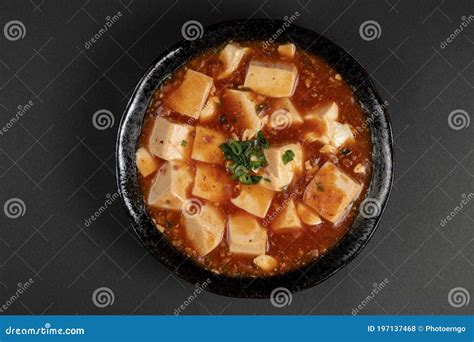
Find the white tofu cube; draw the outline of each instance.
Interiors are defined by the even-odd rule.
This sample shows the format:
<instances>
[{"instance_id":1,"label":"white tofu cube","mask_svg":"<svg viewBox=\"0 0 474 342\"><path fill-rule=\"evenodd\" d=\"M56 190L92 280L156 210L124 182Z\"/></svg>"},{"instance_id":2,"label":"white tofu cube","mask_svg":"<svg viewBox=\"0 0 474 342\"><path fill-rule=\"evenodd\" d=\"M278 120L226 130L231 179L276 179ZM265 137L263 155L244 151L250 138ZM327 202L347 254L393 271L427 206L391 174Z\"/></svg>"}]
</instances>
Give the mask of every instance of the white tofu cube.
<instances>
[{"instance_id":1,"label":"white tofu cube","mask_svg":"<svg viewBox=\"0 0 474 342\"><path fill-rule=\"evenodd\" d=\"M314 136L310 137L324 144L329 144L337 148L349 141L354 139L350 126L336 121L339 117L339 110L337 105L334 101L330 103L318 108L312 112L305 116L305 120L311 121L318 125L318 129ZM313 134L311 132L307 134Z\"/></svg>"},{"instance_id":2,"label":"white tofu cube","mask_svg":"<svg viewBox=\"0 0 474 342\"><path fill-rule=\"evenodd\" d=\"M301 172L303 169L303 162L302 149L300 144L289 144L278 147L272 147L264 150L265 157L268 162L268 166L263 170L263 177L269 180L262 180L261 183L263 187L275 191L282 191L285 187L291 183L295 174ZM285 164L283 160L283 156L287 151L291 151L295 154L293 160Z\"/></svg>"},{"instance_id":3,"label":"white tofu cube","mask_svg":"<svg viewBox=\"0 0 474 342\"><path fill-rule=\"evenodd\" d=\"M185 74L184 79L177 89L173 91L169 97L165 100L165 104L174 111L187 116L197 119L204 105L213 86L213 78L206 75L205 74L188 69Z\"/></svg>"},{"instance_id":4,"label":"white tofu cube","mask_svg":"<svg viewBox=\"0 0 474 342\"><path fill-rule=\"evenodd\" d=\"M315 210L325 219L335 224L342 220L349 209L352 203L360 194L362 186L348 176L336 166L330 162L326 162L316 174L312 180L308 185L304 193L303 198L304 203Z\"/></svg>"},{"instance_id":5,"label":"white tofu cube","mask_svg":"<svg viewBox=\"0 0 474 342\"><path fill-rule=\"evenodd\" d=\"M192 147L192 139L191 134L194 130L194 127L188 125L172 122L162 117L156 117L149 143L150 152L159 157L166 160L186 159L189 155Z\"/></svg>"},{"instance_id":6,"label":"white tofu cube","mask_svg":"<svg viewBox=\"0 0 474 342\"><path fill-rule=\"evenodd\" d=\"M295 45L291 43L286 43L288 44L280 45L277 50L280 55L289 58L293 58L294 55L296 51L296 49Z\"/></svg>"},{"instance_id":7,"label":"white tofu cube","mask_svg":"<svg viewBox=\"0 0 474 342\"><path fill-rule=\"evenodd\" d=\"M324 105L317 108L304 116L304 120L311 122L316 127L312 127L312 130L306 133L304 137L307 142L312 142L317 141L323 144L331 144L331 124L337 120L339 116L339 110L337 105L334 101Z\"/></svg>"},{"instance_id":8,"label":"white tofu cube","mask_svg":"<svg viewBox=\"0 0 474 342\"><path fill-rule=\"evenodd\" d=\"M194 141L191 157L192 159L208 163L219 164L224 164L224 158L222 150L218 147L226 140L225 136L221 133L212 129L205 127L201 126L197 126Z\"/></svg>"},{"instance_id":9,"label":"white tofu cube","mask_svg":"<svg viewBox=\"0 0 474 342\"><path fill-rule=\"evenodd\" d=\"M264 62L256 60L252 60L249 65L244 83L244 86L250 88L254 91L265 96L274 97L291 97L295 90L298 78L298 72L296 66L290 63L276 62L277 63Z\"/></svg>"},{"instance_id":10,"label":"white tofu cube","mask_svg":"<svg viewBox=\"0 0 474 342\"><path fill-rule=\"evenodd\" d=\"M339 116L339 109L338 105L334 102L331 102L317 108L307 115L311 116L314 115L329 121L334 121L338 120Z\"/></svg>"},{"instance_id":11,"label":"white tofu cube","mask_svg":"<svg viewBox=\"0 0 474 342\"><path fill-rule=\"evenodd\" d=\"M205 123L210 121L216 117L218 113L218 106L219 98L217 97L210 97L206 102L206 103L200 113L199 120L200 123Z\"/></svg>"},{"instance_id":12,"label":"white tofu cube","mask_svg":"<svg viewBox=\"0 0 474 342\"><path fill-rule=\"evenodd\" d=\"M240 212L235 214L230 215L228 221L228 244L230 253L251 256L258 256L266 253L267 245L267 231L258 222L255 217L243 212Z\"/></svg>"},{"instance_id":13,"label":"white tofu cube","mask_svg":"<svg viewBox=\"0 0 474 342\"><path fill-rule=\"evenodd\" d=\"M280 210L274 221L271 223L271 227L274 232L281 232L298 231L303 228L302 224L298 215L296 209L294 201L290 199L284 202L279 208Z\"/></svg>"},{"instance_id":14,"label":"white tofu cube","mask_svg":"<svg viewBox=\"0 0 474 342\"><path fill-rule=\"evenodd\" d=\"M185 233L187 238L190 242L199 256L205 256L215 249L221 242L223 238L225 230L225 216L220 211L220 210L208 203L205 203L196 214L190 215L184 215Z\"/></svg>"},{"instance_id":15,"label":"white tofu cube","mask_svg":"<svg viewBox=\"0 0 474 342\"><path fill-rule=\"evenodd\" d=\"M331 144L336 147L339 147L343 145L347 142L355 139L349 125L347 124L342 124L338 122L334 121L329 124L329 132L330 136Z\"/></svg>"},{"instance_id":16,"label":"white tofu cube","mask_svg":"<svg viewBox=\"0 0 474 342\"><path fill-rule=\"evenodd\" d=\"M261 218L265 217L270 205L273 198L274 192L261 186L257 184L258 185L242 185L240 193L236 198L231 199L231 202L236 206L248 212L249 213Z\"/></svg>"},{"instance_id":17,"label":"white tofu cube","mask_svg":"<svg viewBox=\"0 0 474 342\"><path fill-rule=\"evenodd\" d=\"M258 103L254 94L250 92L246 91L242 91L231 89L226 89L224 93L223 98L224 106L233 114L237 117L237 124L241 127L245 129L249 129L256 132L261 128L261 120L257 113L256 107Z\"/></svg>"},{"instance_id":18,"label":"white tofu cube","mask_svg":"<svg viewBox=\"0 0 474 342\"><path fill-rule=\"evenodd\" d=\"M196 173L192 193L193 196L200 197L215 203L224 201L229 199L233 196L234 183L222 166L202 163L198 163L196 167Z\"/></svg>"},{"instance_id":19,"label":"white tofu cube","mask_svg":"<svg viewBox=\"0 0 474 342\"><path fill-rule=\"evenodd\" d=\"M143 147L140 147L136 152L136 163L138 170L143 177L147 177L153 173L158 169L159 165L158 161L157 161L153 155L149 153L147 149Z\"/></svg>"},{"instance_id":20,"label":"white tofu cube","mask_svg":"<svg viewBox=\"0 0 474 342\"><path fill-rule=\"evenodd\" d=\"M170 210L181 210L183 203L186 199L191 188L194 176L192 173L188 164L181 161L168 161L158 171L154 179L148 195L147 201L150 206Z\"/></svg>"},{"instance_id":21,"label":"white tofu cube","mask_svg":"<svg viewBox=\"0 0 474 342\"><path fill-rule=\"evenodd\" d=\"M328 144L325 144L320 150L321 153L326 154L335 154L337 152L337 148L332 145Z\"/></svg>"},{"instance_id":22,"label":"white tofu cube","mask_svg":"<svg viewBox=\"0 0 474 342\"><path fill-rule=\"evenodd\" d=\"M255 257L253 261L256 266L265 271L268 272L276 270L279 264L277 260L271 256L269 255L261 255L256 257Z\"/></svg>"},{"instance_id":23,"label":"white tofu cube","mask_svg":"<svg viewBox=\"0 0 474 342\"><path fill-rule=\"evenodd\" d=\"M300 202L296 202L296 210L301 221L306 224L312 226L322 223L322 221L318 214L315 211L309 207Z\"/></svg>"},{"instance_id":24,"label":"white tofu cube","mask_svg":"<svg viewBox=\"0 0 474 342\"><path fill-rule=\"evenodd\" d=\"M244 57L251 49L242 47L236 44L227 44L221 52L218 58L223 62L224 70L218 75L217 79L223 79L231 75L238 68Z\"/></svg>"}]
</instances>

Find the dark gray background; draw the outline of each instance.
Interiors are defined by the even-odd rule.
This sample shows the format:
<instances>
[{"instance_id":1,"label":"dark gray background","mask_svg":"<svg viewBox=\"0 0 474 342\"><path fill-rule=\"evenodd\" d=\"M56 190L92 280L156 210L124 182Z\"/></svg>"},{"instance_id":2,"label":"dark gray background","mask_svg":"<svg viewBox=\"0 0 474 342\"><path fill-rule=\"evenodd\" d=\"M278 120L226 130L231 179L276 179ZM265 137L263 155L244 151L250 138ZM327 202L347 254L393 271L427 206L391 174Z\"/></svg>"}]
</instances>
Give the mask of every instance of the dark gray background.
<instances>
[{"instance_id":1,"label":"dark gray background","mask_svg":"<svg viewBox=\"0 0 474 342\"><path fill-rule=\"evenodd\" d=\"M237 18L282 18L298 11L301 15L294 23L323 34L350 52L370 73L383 98L388 101L394 131L396 175L392 195L378 229L369 244L353 262L321 285L294 295L291 304L279 310L267 300L246 300L222 297L211 293L200 294L183 312L197 314L348 314L370 294L373 284L388 279L389 284L361 310L360 314L472 314L472 302L457 309L449 304L448 292L459 286L473 294L473 250L474 203L469 203L443 228L439 222L459 204L463 195L474 191L473 123L463 129L453 130L448 123L448 113L461 108L469 116L473 111L474 64L474 21L443 50L440 45L474 10L472 1L320 1L183 1L12 1L1 0L0 8L0 126L4 126L14 116L18 106L33 101L33 107L0 138L0 205L12 198L20 198L26 205L24 216L12 220L0 212L0 306L15 293L18 283L24 283L31 277L35 283L4 313L16 314L170 314L192 294L194 286L179 279L149 255L137 241L118 200L87 228L83 223L105 202L107 194L116 193L114 149L116 133L121 116L130 94L142 73L163 50L181 39L181 27L187 20L198 20L204 25ZM111 110L116 120L112 128L98 131L92 123L92 114L101 109ZM113 305L100 309L93 304L92 293L99 287L109 287L116 297ZM3 33L3 26L11 20L20 20L27 30L24 39L8 41ZM88 50L83 46L117 10L123 13L119 21ZM380 38L368 41L361 38L358 27L367 20L375 20L381 27Z\"/></svg>"}]
</instances>

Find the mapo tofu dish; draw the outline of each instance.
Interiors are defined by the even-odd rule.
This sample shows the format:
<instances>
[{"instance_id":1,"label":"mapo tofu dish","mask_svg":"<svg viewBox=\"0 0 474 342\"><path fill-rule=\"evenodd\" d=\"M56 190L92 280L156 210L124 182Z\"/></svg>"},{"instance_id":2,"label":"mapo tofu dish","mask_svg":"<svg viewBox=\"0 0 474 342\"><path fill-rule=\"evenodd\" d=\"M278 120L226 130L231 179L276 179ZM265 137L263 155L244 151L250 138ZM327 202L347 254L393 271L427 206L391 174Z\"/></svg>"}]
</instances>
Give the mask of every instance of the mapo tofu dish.
<instances>
[{"instance_id":1,"label":"mapo tofu dish","mask_svg":"<svg viewBox=\"0 0 474 342\"><path fill-rule=\"evenodd\" d=\"M364 114L351 88L338 73L322 59L306 52L291 43L279 44L252 41L248 42L229 42L217 48L207 50L192 59L167 78L155 93L147 109L136 155L136 163L145 204L157 228L173 246L200 265L216 273L234 276L267 276L281 274L300 267L320 257L338 242L349 229L369 183L371 172L371 141Z\"/></svg>"}]
</instances>

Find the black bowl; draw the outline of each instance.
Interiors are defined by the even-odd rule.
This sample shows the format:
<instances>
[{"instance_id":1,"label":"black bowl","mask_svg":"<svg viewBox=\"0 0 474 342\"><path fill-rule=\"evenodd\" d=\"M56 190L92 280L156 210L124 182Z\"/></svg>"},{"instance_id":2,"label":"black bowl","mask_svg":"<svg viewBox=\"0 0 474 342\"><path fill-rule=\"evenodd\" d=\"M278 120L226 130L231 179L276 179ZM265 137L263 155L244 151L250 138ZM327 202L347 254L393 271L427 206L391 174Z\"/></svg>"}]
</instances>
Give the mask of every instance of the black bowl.
<instances>
[{"instance_id":1,"label":"black bowl","mask_svg":"<svg viewBox=\"0 0 474 342\"><path fill-rule=\"evenodd\" d=\"M127 106L120 125L116 149L118 185L124 207L132 222L135 231L148 251L179 276L194 284L207 282L206 289L221 295L250 298L268 298L273 290L278 287L284 287L293 292L309 288L323 281L340 269L354 258L366 244L374 232L390 193L393 175L392 136L391 128L386 109L367 73L348 53L326 38L309 30L292 25L287 22L272 20L236 20L217 24L205 28L202 37L192 41L182 41L161 55L146 72L139 82ZM365 199L371 199L355 219L350 229L336 245L319 259L299 269L277 276L249 278L218 275L201 267L172 246L155 227L146 209L140 187L135 164L135 153L146 109L155 91L168 75L172 73L183 64L206 49L218 46L230 40L260 40L274 42L292 41L299 47L323 58L335 69L354 90L367 117L367 124L370 128L373 146L372 155L372 178Z\"/></svg>"}]
</instances>

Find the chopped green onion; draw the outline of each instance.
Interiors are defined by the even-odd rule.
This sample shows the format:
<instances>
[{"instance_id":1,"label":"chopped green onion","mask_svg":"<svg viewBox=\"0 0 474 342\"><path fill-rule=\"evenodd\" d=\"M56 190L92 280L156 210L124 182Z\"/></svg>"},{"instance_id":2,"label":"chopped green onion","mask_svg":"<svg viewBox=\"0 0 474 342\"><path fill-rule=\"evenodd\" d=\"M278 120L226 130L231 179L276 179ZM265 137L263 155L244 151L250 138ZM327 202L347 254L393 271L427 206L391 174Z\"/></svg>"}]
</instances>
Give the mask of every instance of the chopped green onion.
<instances>
[{"instance_id":1,"label":"chopped green onion","mask_svg":"<svg viewBox=\"0 0 474 342\"><path fill-rule=\"evenodd\" d=\"M287 164L294 159L295 155L295 153L291 150L286 150L282 156L282 160L285 166Z\"/></svg>"},{"instance_id":2,"label":"chopped green onion","mask_svg":"<svg viewBox=\"0 0 474 342\"><path fill-rule=\"evenodd\" d=\"M219 146L224 154L224 158L230 162L227 167L227 168L231 175L232 179L238 179L241 184L256 184L264 177L253 174L253 171L268 165L268 163L263 152L263 149L268 148L269 144L261 132L257 132L257 139L244 141L238 141L234 139L231 139Z\"/></svg>"}]
</instances>

